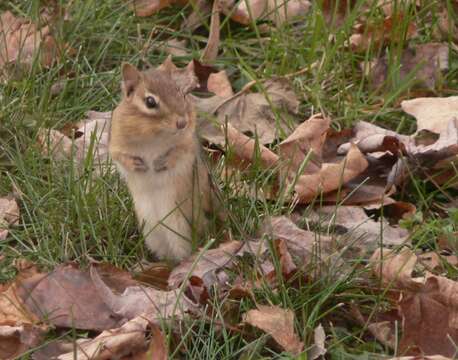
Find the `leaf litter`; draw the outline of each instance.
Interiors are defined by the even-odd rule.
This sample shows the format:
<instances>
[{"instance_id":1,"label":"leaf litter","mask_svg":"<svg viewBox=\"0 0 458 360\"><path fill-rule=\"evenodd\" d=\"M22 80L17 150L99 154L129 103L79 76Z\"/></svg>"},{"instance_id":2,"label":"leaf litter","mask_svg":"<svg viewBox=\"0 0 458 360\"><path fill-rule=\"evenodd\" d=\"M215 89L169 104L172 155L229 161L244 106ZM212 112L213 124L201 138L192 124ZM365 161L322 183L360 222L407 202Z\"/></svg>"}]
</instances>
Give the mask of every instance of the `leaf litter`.
<instances>
[{"instance_id":1,"label":"leaf litter","mask_svg":"<svg viewBox=\"0 0 458 360\"><path fill-rule=\"evenodd\" d=\"M266 219L258 237L249 241L231 241L209 250L202 250L173 269L167 280L168 287L159 290L130 279L129 274L111 270L113 278L101 276L98 269L82 270L72 264L60 266L48 274L35 271L19 273L15 282L0 288L0 352L7 357L15 356L41 343L50 326L90 330L102 333L90 339L83 339L71 344L78 350L61 345L53 348L53 355L60 359L107 358L137 354L140 359L156 351L166 358L165 338L157 326L160 321L179 322L202 314L211 292L220 292L223 297L237 287L236 269L246 256L254 258L254 271L274 289L279 285L275 278L289 279L292 274L310 275L306 270L322 262L341 271L343 250L356 239L363 239L362 249L369 252L382 243L387 246L409 245L410 233L395 224L402 218L416 213L412 204L403 205L390 198L409 179L404 175L407 169L422 177L425 169L433 172L450 168L450 161L458 156L458 123L454 97L414 99L402 102L402 109L417 119L417 132L409 137L360 121L351 129L338 132L332 128L332 118L317 114L297 126L299 100L286 77L252 82L235 94L225 71L210 73L207 80L208 97L192 96L199 114L200 133L207 143L224 151L228 147L249 166L259 155L261 168L276 171L278 185L286 184L292 195L288 202L316 205L316 201L339 206L317 206L307 215L294 214ZM371 258L374 274L387 289L394 288L400 296L394 302L402 323L401 354L453 356L453 344L458 341L456 318L456 282L434 272L444 270L439 264L443 256L416 255L406 247L400 251L379 248ZM39 141L44 155L59 160L73 159L76 164L82 164L91 151L97 166L108 162L107 135L110 113L91 112L72 134L43 129L39 132ZM278 25L308 11L310 5L307 1L287 2L273 12L270 1L242 2L221 1L221 9L212 12L212 35L202 59L211 63L218 55L220 10L246 26L255 20L267 19ZM292 310L258 304L256 309L246 311L242 321L269 334L282 349L296 355L303 351L304 345L294 328L295 315ZM443 71L448 70L448 49L438 42L405 49L398 60L402 64L401 79L413 73L422 86L434 88ZM381 34L369 25L361 25L352 45L364 48L394 40L388 32L393 16L388 7L383 6L386 16ZM369 324L368 329L381 343L391 346L395 337L393 321L384 319ZM173 2L141 0L133 3L138 16L148 16ZM387 59L386 55L371 64L374 85L379 86L387 81ZM314 344L307 354L311 359L326 354L324 328L317 327L314 332ZM37 27L26 20L2 14L7 21L33 33ZM384 216L376 219L368 214L375 209L390 209L396 214L394 223L388 223ZM195 87L188 68L174 70L177 79ZM320 229L302 229L292 220L304 220ZM28 65L39 47L33 45L23 60ZM38 43L52 43L52 35L44 31L44 37L38 36ZM16 28L10 26L1 30L13 39ZM369 320L360 313L357 317L362 325ZM278 256L280 268L275 267L273 256ZM15 57L7 53L3 65ZM247 294L260 283L248 285ZM408 27L408 36L414 36L414 31ZM153 335L149 345L147 335L151 331ZM333 226L345 231L334 233ZM325 2L325 10L333 2ZM255 83L258 92L251 91Z\"/></svg>"}]
</instances>

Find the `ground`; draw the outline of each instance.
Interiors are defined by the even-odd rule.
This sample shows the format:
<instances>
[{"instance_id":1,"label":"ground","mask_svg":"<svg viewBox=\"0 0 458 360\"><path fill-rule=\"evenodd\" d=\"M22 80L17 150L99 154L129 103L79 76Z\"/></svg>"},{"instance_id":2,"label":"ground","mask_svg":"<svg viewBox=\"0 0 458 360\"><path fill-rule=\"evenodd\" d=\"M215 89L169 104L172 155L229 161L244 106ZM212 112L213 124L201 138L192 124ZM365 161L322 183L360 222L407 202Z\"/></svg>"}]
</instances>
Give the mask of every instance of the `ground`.
<instances>
[{"instance_id":1,"label":"ground","mask_svg":"<svg viewBox=\"0 0 458 360\"><path fill-rule=\"evenodd\" d=\"M99 177L91 177L92 167L88 164L83 172L76 171L70 162L56 162L43 155L37 143L38 128L62 129L84 118L88 110L111 111L120 98L120 65L124 60L136 64L161 64L167 54L158 45L165 38L189 39L192 52L187 56L174 58L180 67L199 55L209 32L204 28L194 32L179 29L179 25L190 11L191 6L167 8L149 17L137 18L125 0L76 0L63 5L69 10L69 21L60 21L56 26L56 37L75 50L48 70L36 65L30 70L0 86L0 196L14 191L20 194L21 221L0 244L0 283L15 277L15 259L25 258L47 269L71 260L85 266L93 261L108 262L125 269L132 269L139 261L150 258L136 224L128 191L117 173L106 173ZM367 78L362 75L360 64L365 58L372 58L374 50L358 53L345 48L355 20L363 10L358 8L345 18L339 30L327 24L317 1L306 17L297 23L273 27L262 33L257 26L242 26L222 17L222 36L219 55L213 66L226 70L236 91L249 81L294 73L310 67L291 79L300 101L300 117L305 120L313 113L322 112L331 118L335 129L347 127L362 119L407 135L415 131L415 120L400 110L400 101L423 93L413 87L415 81L396 77L397 63L389 64L393 75L384 90L372 90ZM275 304L295 310L297 332L307 345L312 343L313 329L320 323L326 324L328 357L335 359L376 359L382 354L391 355L390 350L365 334L364 328L351 321L343 304L357 303L364 310L383 303L382 294L361 289L360 277L367 269L361 266L337 280L328 277L294 286L281 285L274 291L266 286L256 290L256 302ZM181 340L187 358L248 359L263 358L286 358L273 347L264 347L268 336L246 337L242 333L219 326L221 308L232 305L227 301L215 303L211 321L196 320ZM409 185L396 195L396 199L414 203L417 208L417 218L403 224L413 231L413 241L416 246L435 249L434 239L446 232L456 231L456 217L440 217L434 207L457 194L414 176ZM268 216L290 213L290 204L238 195L227 178L221 177L216 165L214 172L232 216L224 225L226 231L217 233L216 242L221 241L223 234L231 233L234 238L247 238L255 235L262 220ZM433 7L442 3L434 0L420 10L406 5L403 17L392 31L401 31L413 22L419 34L409 44L436 42L434 27L438 20ZM428 93L437 96L457 95L458 89L458 57L452 34L443 41L450 45L449 69ZM39 1L12 1L0 3L0 10L10 10L19 15L36 18L39 11ZM253 169L247 178L253 184L261 185L265 178L265 171ZM252 300L242 300L235 311L235 317L253 306ZM386 44L392 54L406 46L406 39ZM383 18L379 9L373 6L368 18ZM447 270L449 278L456 279L458 272L452 266ZM60 80L64 87L55 94L53 87Z\"/></svg>"}]
</instances>

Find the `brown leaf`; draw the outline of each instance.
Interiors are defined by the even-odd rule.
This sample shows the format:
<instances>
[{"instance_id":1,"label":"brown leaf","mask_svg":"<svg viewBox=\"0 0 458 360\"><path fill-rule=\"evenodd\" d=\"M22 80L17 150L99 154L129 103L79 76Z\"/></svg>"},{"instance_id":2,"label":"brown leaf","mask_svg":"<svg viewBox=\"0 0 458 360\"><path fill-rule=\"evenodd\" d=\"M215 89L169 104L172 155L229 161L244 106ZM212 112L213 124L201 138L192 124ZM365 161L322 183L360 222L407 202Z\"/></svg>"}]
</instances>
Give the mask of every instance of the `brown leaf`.
<instances>
[{"instance_id":1,"label":"brown leaf","mask_svg":"<svg viewBox=\"0 0 458 360\"><path fill-rule=\"evenodd\" d=\"M413 252L408 249L404 249L398 254L385 249L383 251L379 250L374 254L371 260L376 275L381 276L382 282L386 285L396 285L404 290L399 302L399 308L402 316L403 334L399 345L401 353L409 355L416 355L420 354L431 355L436 354L446 356L454 356L456 351L455 345L458 340L458 282L443 277L427 274L423 277L413 279L412 274L418 259Z\"/></svg>"},{"instance_id":2,"label":"brown leaf","mask_svg":"<svg viewBox=\"0 0 458 360\"><path fill-rule=\"evenodd\" d=\"M378 49L388 42L393 43L399 43L411 38L417 34L416 26L414 22L410 22L404 32L404 25L407 21L405 15L399 12L397 12L388 16L381 21L377 19L372 23L368 23L360 24L355 27L356 32L350 36L349 43L352 50L358 52L365 52L370 47ZM398 26L403 23L402 27Z\"/></svg>"},{"instance_id":3,"label":"brown leaf","mask_svg":"<svg viewBox=\"0 0 458 360\"><path fill-rule=\"evenodd\" d=\"M160 10L173 4L177 1L175 0L134 0L131 2L131 6L134 11L136 16L143 17L147 17L152 15Z\"/></svg>"},{"instance_id":4,"label":"brown leaf","mask_svg":"<svg viewBox=\"0 0 458 360\"><path fill-rule=\"evenodd\" d=\"M219 283L217 271L222 268L230 268L234 262L236 254L242 249L243 243L236 241L221 244L218 248L208 250L205 252L200 252L185 260L175 268L173 270L169 278L168 283L170 288L175 289L179 287L185 280L192 276L202 279L206 287L209 288L214 284Z\"/></svg>"},{"instance_id":5,"label":"brown leaf","mask_svg":"<svg viewBox=\"0 0 458 360\"><path fill-rule=\"evenodd\" d=\"M314 155L321 159L322 155L322 150L331 121L320 114L315 114L296 128L290 136L280 143L279 148L279 153L281 157L288 160L291 164L293 171L297 171L309 152L312 151Z\"/></svg>"},{"instance_id":6,"label":"brown leaf","mask_svg":"<svg viewBox=\"0 0 458 360\"><path fill-rule=\"evenodd\" d=\"M19 220L19 207L15 199L11 195L6 197L1 197L0 200L0 241L5 240L8 234L8 227L18 224Z\"/></svg>"},{"instance_id":7,"label":"brown leaf","mask_svg":"<svg viewBox=\"0 0 458 360\"><path fill-rule=\"evenodd\" d=\"M187 313L199 311L197 305L190 300L178 290L164 291L154 289L143 286L130 286L126 288L122 294L115 294L103 281L95 268L91 268L91 277L95 288L95 292L104 302L111 311L121 317L129 320L141 316L151 322L157 323L157 321L175 319L179 320L185 317Z\"/></svg>"},{"instance_id":8,"label":"brown leaf","mask_svg":"<svg viewBox=\"0 0 458 360\"><path fill-rule=\"evenodd\" d=\"M222 0L221 2L224 15L231 15L231 19L244 25L248 25L258 20L270 20L278 26L285 22L291 21L306 14L311 6L310 2L306 0L279 1L269 0L253 0L241 2L237 2L234 0Z\"/></svg>"},{"instance_id":9,"label":"brown leaf","mask_svg":"<svg viewBox=\"0 0 458 360\"><path fill-rule=\"evenodd\" d=\"M49 24L46 24L46 20L49 20L49 16L42 12L43 18L45 24L42 26L31 22L31 20L13 15L10 11L5 11L0 16L0 73L5 70L5 66L13 64L17 68L18 65L31 66L36 56L39 55L42 66L46 67L50 67L56 59L59 52L56 41L51 33Z\"/></svg>"},{"instance_id":10,"label":"brown leaf","mask_svg":"<svg viewBox=\"0 0 458 360\"><path fill-rule=\"evenodd\" d=\"M93 163L96 173L100 173L102 168L107 165L108 157L108 147L109 129L111 118L111 112L103 112L89 111L87 115L89 117L80 123L76 132L81 135L77 139L73 140L57 130L40 129L38 135L38 141L44 155L52 157L55 161L67 160L73 157L76 165L82 166L92 149Z\"/></svg>"},{"instance_id":11,"label":"brown leaf","mask_svg":"<svg viewBox=\"0 0 458 360\"><path fill-rule=\"evenodd\" d=\"M364 156L356 146L353 144L346 157L339 163L324 163L319 171L313 174L307 174L299 176L298 180L295 186L295 190L297 194L299 201L303 203L307 203L311 201L322 193L327 193L338 189L344 184L361 174L367 167L368 163Z\"/></svg>"},{"instance_id":12,"label":"brown leaf","mask_svg":"<svg viewBox=\"0 0 458 360\"><path fill-rule=\"evenodd\" d=\"M119 328L104 331L95 338L82 342L77 343L76 350L62 354L57 357L58 360L84 360L91 359L106 360L117 358L137 352L146 347L146 341L145 334L148 321L140 316L127 322Z\"/></svg>"},{"instance_id":13,"label":"brown leaf","mask_svg":"<svg viewBox=\"0 0 458 360\"><path fill-rule=\"evenodd\" d=\"M299 103L296 96L289 83L286 79L278 78L264 82L264 92L260 93L253 93L241 92L229 98L225 98L218 96L207 98L192 97L199 115L198 120L199 133L203 138L211 143L224 146L225 142L225 138L224 134L221 130L221 125L229 123L238 130L243 133L257 134L259 141L263 144L272 143L282 132L286 133L290 132L286 126L280 121L278 121L276 116L272 109L272 104L280 113L292 116L298 112L298 107Z\"/></svg>"},{"instance_id":14,"label":"brown leaf","mask_svg":"<svg viewBox=\"0 0 458 360\"><path fill-rule=\"evenodd\" d=\"M57 326L72 327L79 329L100 330L110 329L118 325L122 318L116 316L106 305L102 298L98 296L95 288L87 271L81 271L73 265L60 265L55 270L48 274L39 274L31 277L21 282L18 295L28 309L39 318L52 324Z\"/></svg>"},{"instance_id":15,"label":"brown leaf","mask_svg":"<svg viewBox=\"0 0 458 360\"><path fill-rule=\"evenodd\" d=\"M413 72L416 82L430 89L434 89L436 82L441 76L441 72L448 69L448 55L449 49L447 44L435 43L420 44L415 48L408 48L403 52L398 60L401 65L399 71L399 81L405 80ZM371 65L369 70L372 81L372 86L378 88L386 83L389 64L395 62L386 55L378 59Z\"/></svg>"},{"instance_id":16,"label":"brown leaf","mask_svg":"<svg viewBox=\"0 0 458 360\"><path fill-rule=\"evenodd\" d=\"M402 298L399 304L401 313L403 317L403 335L399 344L401 353L409 355L416 355L420 354L431 355L435 354L452 357L456 355L456 344L458 340L458 283L440 276L432 276L427 279L425 284L418 292L408 293Z\"/></svg>"},{"instance_id":17,"label":"brown leaf","mask_svg":"<svg viewBox=\"0 0 458 360\"><path fill-rule=\"evenodd\" d=\"M439 133L446 131L450 121L458 117L458 96L450 96L452 97L415 98L417 99L406 100L402 101L401 106L404 111L405 112L415 117L417 121L417 132L423 130L427 130L432 132Z\"/></svg>"},{"instance_id":18,"label":"brown leaf","mask_svg":"<svg viewBox=\"0 0 458 360\"><path fill-rule=\"evenodd\" d=\"M294 313L290 309L285 310L277 306L269 306L259 305L257 309L249 310L243 317L244 322L260 329L272 336L275 341L285 350L295 355L297 355L303 351L304 344L301 342L294 329Z\"/></svg>"},{"instance_id":19,"label":"brown leaf","mask_svg":"<svg viewBox=\"0 0 458 360\"><path fill-rule=\"evenodd\" d=\"M168 280L172 270L170 266L171 265L162 262L158 263L154 263L150 265L145 269L143 269L134 275L134 279L144 284L147 284L159 289L166 290L168 287Z\"/></svg>"},{"instance_id":20,"label":"brown leaf","mask_svg":"<svg viewBox=\"0 0 458 360\"><path fill-rule=\"evenodd\" d=\"M228 98L234 96L233 92L232 87L225 71L223 70L217 73L211 73L208 77L207 83L207 87L208 91L213 93L218 96L224 98Z\"/></svg>"},{"instance_id":21,"label":"brown leaf","mask_svg":"<svg viewBox=\"0 0 458 360\"><path fill-rule=\"evenodd\" d=\"M202 63L210 63L216 60L218 53L219 46L220 40L220 9L219 0L214 0L213 3L209 33L206 46L202 54L201 59Z\"/></svg>"},{"instance_id":22,"label":"brown leaf","mask_svg":"<svg viewBox=\"0 0 458 360\"><path fill-rule=\"evenodd\" d=\"M321 324L319 324L314 330L314 342L311 347L307 350L307 359L314 360L321 357L325 355L327 351L325 345L326 334Z\"/></svg>"},{"instance_id":23,"label":"brown leaf","mask_svg":"<svg viewBox=\"0 0 458 360\"><path fill-rule=\"evenodd\" d=\"M187 40L179 40L175 38L173 38L164 42L162 46L163 46L165 52L170 55L181 57L188 56L189 52L187 48Z\"/></svg>"},{"instance_id":24,"label":"brown leaf","mask_svg":"<svg viewBox=\"0 0 458 360\"><path fill-rule=\"evenodd\" d=\"M310 220L319 223L322 228L338 226L339 228L344 229L351 237L352 241L355 241L355 245L366 250L373 250L380 245L381 241L385 245L399 245L407 241L409 234L407 230L401 229L390 225L384 220L375 221L366 215L362 208L354 206L324 206L317 209L315 213L310 214Z\"/></svg>"},{"instance_id":25,"label":"brown leaf","mask_svg":"<svg viewBox=\"0 0 458 360\"><path fill-rule=\"evenodd\" d=\"M168 358L167 346L165 337L160 328L155 324L150 324L152 334L149 346L147 350L133 355L127 358L123 358L122 360L167 360Z\"/></svg>"},{"instance_id":26,"label":"brown leaf","mask_svg":"<svg viewBox=\"0 0 458 360\"><path fill-rule=\"evenodd\" d=\"M276 165L279 159L278 156L263 145L258 143L253 139L252 139L240 132L228 123L226 131L227 133L227 143L234 154L239 158L241 162L251 164L256 158L259 153L259 160L263 168L267 169Z\"/></svg>"},{"instance_id":27,"label":"brown leaf","mask_svg":"<svg viewBox=\"0 0 458 360\"><path fill-rule=\"evenodd\" d=\"M39 345L43 339L44 333L42 328L28 324L14 326L0 325L0 359L5 359L5 360L18 358L26 351Z\"/></svg>"}]
</instances>

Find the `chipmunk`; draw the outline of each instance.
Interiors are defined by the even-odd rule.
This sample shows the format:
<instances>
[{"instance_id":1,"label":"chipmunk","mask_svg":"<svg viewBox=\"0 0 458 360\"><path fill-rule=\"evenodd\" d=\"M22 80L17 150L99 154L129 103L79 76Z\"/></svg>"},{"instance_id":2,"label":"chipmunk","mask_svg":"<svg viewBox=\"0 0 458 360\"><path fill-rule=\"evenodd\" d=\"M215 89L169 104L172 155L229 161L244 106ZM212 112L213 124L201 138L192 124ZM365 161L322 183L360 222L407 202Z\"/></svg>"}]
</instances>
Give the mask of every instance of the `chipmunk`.
<instances>
[{"instance_id":1,"label":"chipmunk","mask_svg":"<svg viewBox=\"0 0 458 360\"><path fill-rule=\"evenodd\" d=\"M183 81L186 77L181 75L169 57L160 67L142 72L132 65L126 63L122 64L122 100L113 112L110 133L109 150L112 158L126 182L134 203L135 210L139 223L144 223L143 230L147 247L159 258L165 258L179 261L191 254L191 240L194 234L201 233L205 224L204 211L210 211L211 203L209 176L207 169L200 155L200 144L196 134L196 118L193 106L186 97L186 92L189 81ZM193 72L191 81L196 81ZM189 80L190 72L186 71Z\"/></svg>"}]
</instances>

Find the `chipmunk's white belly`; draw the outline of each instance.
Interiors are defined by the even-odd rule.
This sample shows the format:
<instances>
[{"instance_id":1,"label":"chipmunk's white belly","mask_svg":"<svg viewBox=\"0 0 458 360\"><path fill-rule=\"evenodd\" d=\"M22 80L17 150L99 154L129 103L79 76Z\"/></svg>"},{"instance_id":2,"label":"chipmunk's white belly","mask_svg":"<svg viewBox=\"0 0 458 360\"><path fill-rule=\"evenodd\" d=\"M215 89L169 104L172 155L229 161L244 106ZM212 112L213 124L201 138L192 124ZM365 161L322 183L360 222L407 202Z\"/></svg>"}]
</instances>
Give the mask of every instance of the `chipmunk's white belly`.
<instances>
[{"instance_id":1,"label":"chipmunk's white belly","mask_svg":"<svg viewBox=\"0 0 458 360\"><path fill-rule=\"evenodd\" d=\"M184 258L191 253L192 219L192 179L193 173L192 162L188 159L177 164L174 168L161 172L156 172L152 169L142 174L132 174L124 170L124 175L134 201L136 214L140 225L144 225L143 231L146 243L150 250L160 257Z\"/></svg>"}]
</instances>

